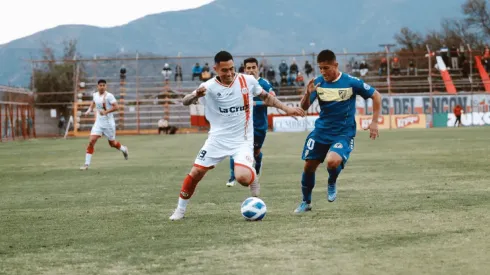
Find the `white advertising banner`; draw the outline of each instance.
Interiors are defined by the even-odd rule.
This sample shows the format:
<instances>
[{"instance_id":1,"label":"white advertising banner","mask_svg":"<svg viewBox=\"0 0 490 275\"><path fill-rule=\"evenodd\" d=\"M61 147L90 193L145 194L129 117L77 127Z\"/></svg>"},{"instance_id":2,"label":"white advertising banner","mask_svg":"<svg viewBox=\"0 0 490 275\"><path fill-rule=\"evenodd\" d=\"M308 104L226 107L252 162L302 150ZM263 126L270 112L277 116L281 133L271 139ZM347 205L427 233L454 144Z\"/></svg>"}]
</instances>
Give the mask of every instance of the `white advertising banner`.
<instances>
[{"instance_id":1,"label":"white advertising banner","mask_svg":"<svg viewBox=\"0 0 490 275\"><path fill-rule=\"evenodd\" d=\"M297 117L285 116L274 116L273 119L273 132L295 132L312 131L314 128L315 122L318 116Z\"/></svg>"},{"instance_id":2,"label":"white advertising banner","mask_svg":"<svg viewBox=\"0 0 490 275\"><path fill-rule=\"evenodd\" d=\"M489 126L490 124L490 112L474 112L472 113L466 113L462 114L461 119L462 125L465 126ZM448 116L447 127L454 127L454 125L456 121L456 117L453 113L449 113Z\"/></svg>"}]
</instances>

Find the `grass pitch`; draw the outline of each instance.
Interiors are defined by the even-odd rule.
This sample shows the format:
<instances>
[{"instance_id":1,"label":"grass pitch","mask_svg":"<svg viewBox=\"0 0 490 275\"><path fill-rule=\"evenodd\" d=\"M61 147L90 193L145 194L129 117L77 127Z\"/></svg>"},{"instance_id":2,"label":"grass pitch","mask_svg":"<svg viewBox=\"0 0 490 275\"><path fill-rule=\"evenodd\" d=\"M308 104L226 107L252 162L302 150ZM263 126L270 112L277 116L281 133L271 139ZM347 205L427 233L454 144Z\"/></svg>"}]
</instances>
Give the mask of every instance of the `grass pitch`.
<instances>
[{"instance_id":1,"label":"grass pitch","mask_svg":"<svg viewBox=\"0 0 490 275\"><path fill-rule=\"evenodd\" d=\"M262 199L267 203L268 213L262 222L246 222L240 216L240 204L249 194L249 190L239 185L227 189L228 159L219 165L200 182L183 221L172 222L167 219L175 208L182 181L205 139L205 135L149 136L122 136L119 140L130 148L130 159L125 161L121 153L109 147L104 139L98 141L90 170L78 171L84 160L86 139L55 140L51 139L0 143L0 273L12 274L353 274L487 274L490 270L490 185L489 180L490 128L446 129L383 131L379 140L370 141L366 132L360 132L356 140L356 147L338 181L338 197L335 203L327 203L325 190L328 174L324 168L318 170L316 187L313 193L313 211L299 217L292 212L301 200L300 180L303 164L300 156L307 133L269 133L263 151Z\"/></svg>"}]
</instances>

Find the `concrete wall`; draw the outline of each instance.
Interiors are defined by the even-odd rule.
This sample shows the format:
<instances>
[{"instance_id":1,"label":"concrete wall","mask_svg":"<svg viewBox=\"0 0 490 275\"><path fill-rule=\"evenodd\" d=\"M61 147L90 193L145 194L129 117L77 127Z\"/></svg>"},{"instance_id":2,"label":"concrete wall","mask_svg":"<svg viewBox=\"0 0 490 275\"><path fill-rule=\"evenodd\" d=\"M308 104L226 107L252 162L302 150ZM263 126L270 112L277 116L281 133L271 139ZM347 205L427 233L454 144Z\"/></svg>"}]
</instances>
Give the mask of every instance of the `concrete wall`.
<instances>
[{"instance_id":1,"label":"concrete wall","mask_svg":"<svg viewBox=\"0 0 490 275\"><path fill-rule=\"evenodd\" d=\"M57 118L51 118L50 111L49 109L36 109L35 112L35 122L36 134L38 137L47 136L54 136L59 135L59 130L58 126L59 116L61 114L57 113ZM66 128L66 122L64 127L63 132ZM68 122L68 120L65 121Z\"/></svg>"}]
</instances>

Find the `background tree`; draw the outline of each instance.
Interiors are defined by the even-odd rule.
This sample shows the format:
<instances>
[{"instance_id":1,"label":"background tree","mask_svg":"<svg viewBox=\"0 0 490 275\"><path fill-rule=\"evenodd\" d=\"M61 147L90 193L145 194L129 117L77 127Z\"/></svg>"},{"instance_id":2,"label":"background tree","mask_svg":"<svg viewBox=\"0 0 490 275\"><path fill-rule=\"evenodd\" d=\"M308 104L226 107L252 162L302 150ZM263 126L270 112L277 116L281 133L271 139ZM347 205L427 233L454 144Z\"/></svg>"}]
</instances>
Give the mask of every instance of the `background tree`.
<instances>
[{"instance_id":1,"label":"background tree","mask_svg":"<svg viewBox=\"0 0 490 275\"><path fill-rule=\"evenodd\" d=\"M413 31L406 27L403 27L398 34L395 34L394 38L398 44L399 48L397 52L400 56L409 53L415 54L417 51L419 56L422 52L426 52L426 44L434 51L438 50L445 45L450 48L454 44L457 48L461 45L470 45L473 50L479 53L483 50L485 43L490 39L490 8L489 1L485 0L467 0L462 6L462 12L463 18L457 18L445 19L441 22L441 26L439 30L430 30L424 35Z\"/></svg>"},{"instance_id":2,"label":"background tree","mask_svg":"<svg viewBox=\"0 0 490 275\"><path fill-rule=\"evenodd\" d=\"M31 86L37 93L35 101L42 104L38 105L39 108L48 109L55 109L66 116L68 107L72 104L74 99L75 77L76 63L71 61L76 57L77 52L76 48L77 44L76 40L71 40L64 43L64 49L61 61L57 61L53 49L43 43L43 60L46 62L39 68L34 69L31 81ZM44 93L51 93L49 94L42 94Z\"/></svg>"}]
</instances>

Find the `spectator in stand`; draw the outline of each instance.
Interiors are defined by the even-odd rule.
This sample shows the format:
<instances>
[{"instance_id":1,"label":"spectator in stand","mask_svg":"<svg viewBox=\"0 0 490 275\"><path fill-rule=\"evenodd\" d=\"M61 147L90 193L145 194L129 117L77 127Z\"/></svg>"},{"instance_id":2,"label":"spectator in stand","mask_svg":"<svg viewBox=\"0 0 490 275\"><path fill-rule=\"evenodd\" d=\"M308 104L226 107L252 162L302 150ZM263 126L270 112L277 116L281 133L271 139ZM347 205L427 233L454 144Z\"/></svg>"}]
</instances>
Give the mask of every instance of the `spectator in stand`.
<instances>
[{"instance_id":1,"label":"spectator in stand","mask_svg":"<svg viewBox=\"0 0 490 275\"><path fill-rule=\"evenodd\" d=\"M442 48L440 50L440 55L444 62L447 68L448 66L449 68L449 62L448 51L449 51L446 45L444 44Z\"/></svg>"},{"instance_id":2,"label":"spectator in stand","mask_svg":"<svg viewBox=\"0 0 490 275\"><path fill-rule=\"evenodd\" d=\"M202 70L202 71L206 71L210 72L210 68L207 62L206 62Z\"/></svg>"},{"instance_id":3,"label":"spectator in stand","mask_svg":"<svg viewBox=\"0 0 490 275\"><path fill-rule=\"evenodd\" d=\"M458 58L458 48L453 44L450 49L451 64L452 69L459 69Z\"/></svg>"},{"instance_id":4,"label":"spectator in stand","mask_svg":"<svg viewBox=\"0 0 490 275\"><path fill-rule=\"evenodd\" d=\"M286 76L287 77L289 67L287 66L289 65L287 65L285 60L282 60L282 61L278 69L279 69L279 72L282 79L282 76Z\"/></svg>"},{"instance_id":5,"label":"spectator in stand","mask_svg":"<svg viewBox=\"0 0 490 275\"><path fill-rule=\"evenodd\" d=\"M170 128L168 122L168 121L163 118L161 118L158 122L158 134L161 134L161 132L165 132L167 135Z\"/></svg>"},{"instance_id":6,"label":"spectator in stand","mask_svg":"<svg viewBox=\"0 0 490 275\"><path fill-rule=\"evenodd\" d=\"M172 75L172 71L168 63L165 63L161 73L162 73L163 77L164 77L165 83L168 83L169 80L171 75Z\"/></svg>"},{"instance_id":7,"label":"spectator in stand","mask_svg":"<svg viewBox=\"0 0 490 275\"><path fill-rule=\"evenodd\" d=\"M61 136L63 136L63 129L65 125L65 118L63 114L64 113L60 113L60 117L58 122L59 134Z\"/></svg>"},{"instance_id":8,"label":"spectator in stand","mask_svg":"<svg viewBox=\"0 0 490 275\"><path fill-rule=\"evenodd\" d=\"M459 128L461 125L462 127L461 120L461 116L463 112L463 108L458 104L453 110L454 116L455 114L456 120L454 126L455 128L456 126L457 123Z\"/></svg>"},{"instance_id":9,"label":"spectator in stand","mask_svg":"<svg viewBox=\"0 0 490 275\"><path fill-rule=\"evenodd\" d=\"M365 60L361 61L361 66L360 64L359 69L361 77L366 76L369 70L369 68Z\"/></svg>"},{"instance_id":10,"label":"spectator in stand","mask_svg":"<svg viewBox=\"0 0 490 275\"><path fill-rule=\"evenodd\" d=\"M285 60L282 60L281 64L279 65L280 83L281 86L286 86L287 84L287 79L289 66L287 65Z\"/></svg>"},{"instance_id":11,"label":"spectator in stand","mask_svg":"<svg viewBox=\"0 0 490 275\"><path fill-rule=\"evenodd\" d=\"M465 53L465 49L464 44L460 44L460 45L458 49L458 55L459 59L458 64L463 64L466 59Z\"/></svg>"},{"instance_id":12,"label":"spectator in stand","mask_svg":"<svg viewBox=\"0 0 490 275\"><path fill-rule=\"evenodd\" d=\"M380 66L379 69L379 76L385 75L387 72L387 59L383 57L381 60Z\"/></svg>"},{"instance_id":13,"label":"spectator in stand","mask_svg":"<svg viewBox=\"0 0 490 275\"><path fill-rule=\"evenodd\" d=\"M357 61L355 61L353 67L352 74L355 76L359 76L360 67Z\"/></svg>"},{"instance_id":14,"label":"spectator in stand","mask_svg":"<svg viewBox=\"0 0 490 275\"><path fill-rule=\"evenodd\" d=\"M266 74L266 78L272 86L277 96L278 94L279 84L276 79L275 76L275 71L273 67L274 66L269 66L267 71Z\"/></svg>"},{"instance_id":15,"label":"spectator in stand","mask_svg":"<svg viewBox=\"0 0 490 275\"><path fill-rule=\"evenodd\" d=\"M210 67L209 67L208 63L205 63L205 65L202 70L201 76L200 77L201 81L205 82L213 77L213 75L210 71Z\"/></svg>"},{"instance_id":16,"label":"spectator in stand","mask_svg":"<svg viewBox=\"0 0 490 275\"><path fill-rule=\"evenodd\" d=\"M409 62L407 70L407 75L415 75L415 65L413 61L414 60L409 60Z\"/></svg>"},{"instance_id":17,"label":"spectator in stand","mask_svg":"<svg viewBox=\"0 0 490 275\"><path fill-rule=\"evenodd\" d=\"M465 59L463 62L462 69L462 74L464 78L468 78L469 77L470 69L470 65L469 61Z\"/></svg>"},{"instance_id":18,"label":"spectator in stand","mask_svg":"<svg viewBox=\"0 0 490 275\"><path fill-rule=\"evenodd\" d=\"M202 67L198 64L200 63L196 63L194 67L193 66L192 75L192 80L193 82L195 77L200 78L201 76L202 71Z\"/></svg>"},{"instance_id":19,"label":"spectator in stand","mask_svg":"<svg viewBox=\"0 0 490 275\"><path fill-rule=\"evenodd\" d=\"M245 68L243 63L241 63L238 71L240 73L244 73L245 72Z\"/></svg>"},{"instance_id":20,"label":"spectator in stand","mask_svg":"<svg viewBox=\"0 0 490 275\"><path fill-rule=\"evenodd\" d=\"M398 57L394 57L391 63L391 66L393 70L393 75L397 75L396 76L400 75L401 70L400 69L401 67Z\"/></svg>"},{"instance_id":21,"label":"spectator in stand","mask_svg":"<svg viewBox=\"0 0 490 275\"><path fill-rule=\"evenodd\" d=\"M275 71L273 67L271 66L270 65L266 73L266 78L270 83L275 82L276 82L275 77Z\"/></svg>"},{"instance_id":22,"label":"spectator in stand","mask_svg":"<svg viewBox=\"0 0 490 275\"><path fill-rule=\"evenodd\" d=\"M297 74L299 71L299 69L296 63L294 62L296 61L293 61L289 69L289 73L294 75L298 75Z\"/></svg>"},{"instance_id":23,"label":"spectator in stand","mask_svg":"<svg viewBox=\"0 0 490 275\"><path fill-rule=\"evenodd\" d=\"M296 78L299 71L299 69L296 63L293 61L289 69L288 86L294 86L295 84Z\"/></svg>"},{"instance_id":24,"label":"spectator in stand","mask_svg":"<svg viewBox=\"0 0 490 275\"><path fill-rule=\"evenodd\" d=\"M175 70L174 81L177 82L177 80L181 81L183 80L182 69L182 68L178 63L175 68Z\"/></svg>"},{"instance_id":25,"label":"spectator in stand","mask_svg":"<svg viewBox=\"0 0 490 275\"><path fill-rule=\"evenodd\" d=\"M303 87L304 85L304 78L301 72L298 72L296 79L296 82L299 87Z\"/></svg>"},{"instance_id":26,"label":"spectator in stand","mask_svg":"<svg viewBox=\"0 0 490 275\"><path fill-rule=\"evenodd\" d=\"M306 74L307 78L309 78L309 75L312 74L313 70L313 68L309 62L310 61L305 61L304 70L304 71Z\"/></svg>"}]
</instances>

